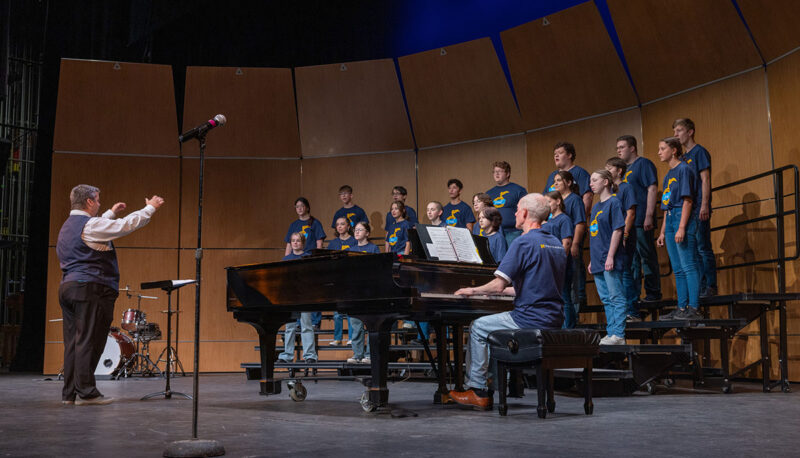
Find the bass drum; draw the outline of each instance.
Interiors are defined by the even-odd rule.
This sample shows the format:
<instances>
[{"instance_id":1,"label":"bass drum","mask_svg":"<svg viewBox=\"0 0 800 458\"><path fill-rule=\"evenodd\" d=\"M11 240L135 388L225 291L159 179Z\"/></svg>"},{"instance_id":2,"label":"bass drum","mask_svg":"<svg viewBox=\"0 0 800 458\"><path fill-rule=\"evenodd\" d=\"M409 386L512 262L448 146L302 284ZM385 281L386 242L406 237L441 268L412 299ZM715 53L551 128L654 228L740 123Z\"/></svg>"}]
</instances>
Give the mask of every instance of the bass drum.
<instances>
[{"instance_id":1,"label":"bass drum","mask_svg":"<svg viewBox=\"0 0 800 458\"><path fill-rule=\"evenodd\" d=\"M95 371L94 375L112 375L129 359L133 356L135 349L133 341L127 336L121 333L118 328L112 327L109 332L104 350L101 356Z\"/></svg>"}]
</instances>

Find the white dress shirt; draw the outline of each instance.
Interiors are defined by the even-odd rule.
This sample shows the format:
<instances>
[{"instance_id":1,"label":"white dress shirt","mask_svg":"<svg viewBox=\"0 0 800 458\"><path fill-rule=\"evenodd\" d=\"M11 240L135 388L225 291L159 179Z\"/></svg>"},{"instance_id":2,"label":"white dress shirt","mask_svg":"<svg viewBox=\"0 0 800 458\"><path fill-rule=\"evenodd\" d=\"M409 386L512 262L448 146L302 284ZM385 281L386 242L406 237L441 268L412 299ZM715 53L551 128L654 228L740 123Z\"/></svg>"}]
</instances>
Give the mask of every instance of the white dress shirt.
<instances>
[{"instance_id":1,"label":"white dress shirt","mask_svg":"<svg viewBox=\"0 0 800 458\"><path fill-rule=\"evenodd\" d=\"M129 234L138 229L148 224L152 216L157 209L151 205L147 205L140 210L132 212L123 218L117 220L116 215L113 211L108 210L99 217L93 217L87 212L80 210L71 210L70 215L78 215L91 216L85 225L82 234L82 240L91 248L98 251L109 251L113 249L111 241Z\"/></svg>"}]
</instances>

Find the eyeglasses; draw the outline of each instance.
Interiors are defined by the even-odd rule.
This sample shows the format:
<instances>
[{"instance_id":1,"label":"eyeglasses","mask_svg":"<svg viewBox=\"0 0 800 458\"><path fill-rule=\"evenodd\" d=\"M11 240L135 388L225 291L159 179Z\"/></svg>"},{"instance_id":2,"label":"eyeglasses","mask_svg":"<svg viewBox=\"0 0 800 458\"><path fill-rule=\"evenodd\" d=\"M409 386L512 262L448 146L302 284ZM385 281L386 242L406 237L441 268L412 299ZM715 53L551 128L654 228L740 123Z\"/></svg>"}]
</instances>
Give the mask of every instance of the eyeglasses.
<instances>
[{"instance_id":1,"label":"eyeglasses","mask_svg":"<svg viewBox=\"0 0 800 458\"><path fill-rule=\"evenodd\" d=\"M366 232L366 229L362 228L356 228L355 227L354 232Z\"/></svg>"}]
</instances>

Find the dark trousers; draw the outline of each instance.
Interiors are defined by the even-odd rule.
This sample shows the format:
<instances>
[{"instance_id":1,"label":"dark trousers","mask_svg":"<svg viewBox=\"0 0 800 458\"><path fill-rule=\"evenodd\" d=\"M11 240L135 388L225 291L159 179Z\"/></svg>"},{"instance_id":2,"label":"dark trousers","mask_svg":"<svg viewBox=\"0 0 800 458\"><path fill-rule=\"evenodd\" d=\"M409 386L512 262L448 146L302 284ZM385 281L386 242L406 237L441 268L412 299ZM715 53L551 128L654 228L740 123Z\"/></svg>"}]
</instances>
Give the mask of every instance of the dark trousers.
<instances>
[{"instance_id":1,"label":"dark trousers","mask_svg":"<svg viewBox=\"0 0 800 458\"><path fill-rule=\"evenodd\" d=\"M62 392L62 400L74 400L78 395L82 398L92 398L102 395L97 389L94 373L105 346L113 316L114 304L119 292L103 284L91 282L68 282L60 285L59 298L63 316L64 366L64 386Z\"/></svg>"},{"instance_id":2,"label":"dark trousers","mask_svg":"<svg viewBox=\"0 0 800 458\"><path fill-rule=\"evenodd\" d=\"M656 297L661 297L660 274L658 256L654 242L654 230L645 231L642 226L636 226L636 249L631 267L633 275L633 283L635 288L637 288L637 298L642 287L642 277L644 277L644 289L647 296Z\"/></svg>"}]
</instances>

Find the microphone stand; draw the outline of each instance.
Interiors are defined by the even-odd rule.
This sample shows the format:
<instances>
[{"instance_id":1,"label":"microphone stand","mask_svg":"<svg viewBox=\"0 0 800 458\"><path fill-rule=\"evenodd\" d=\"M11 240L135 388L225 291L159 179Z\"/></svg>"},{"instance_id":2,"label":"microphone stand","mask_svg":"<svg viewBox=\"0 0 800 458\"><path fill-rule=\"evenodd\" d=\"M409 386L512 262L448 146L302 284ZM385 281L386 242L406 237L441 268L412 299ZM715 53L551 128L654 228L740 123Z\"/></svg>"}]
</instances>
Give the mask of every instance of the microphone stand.
<instances>
[{"instance_id":1,"label":"microphone stand","mask_svg":"<svg viewBox=\"0 0 800 458\"><path fill-rule=\"evenodd\" d=\"M198 210L197 235L197 248L195 252L196 266L195 323L193 375L193 393L192 397L193 407L192 430L192 438L188 440L175 441L169 444L163 453L164 457L207 457L225 455L225 449L219 441L206 439L202 440L197 438L198 423L199 347L201 283L202 251L202 219L203 197L204 158L206 143L206 131L197 136L199 147Z\"/></svg>"}]
</instances>

